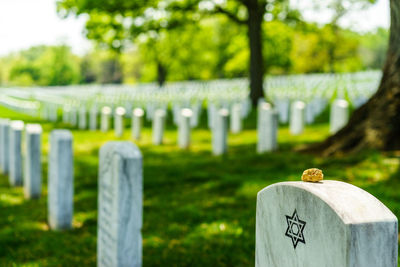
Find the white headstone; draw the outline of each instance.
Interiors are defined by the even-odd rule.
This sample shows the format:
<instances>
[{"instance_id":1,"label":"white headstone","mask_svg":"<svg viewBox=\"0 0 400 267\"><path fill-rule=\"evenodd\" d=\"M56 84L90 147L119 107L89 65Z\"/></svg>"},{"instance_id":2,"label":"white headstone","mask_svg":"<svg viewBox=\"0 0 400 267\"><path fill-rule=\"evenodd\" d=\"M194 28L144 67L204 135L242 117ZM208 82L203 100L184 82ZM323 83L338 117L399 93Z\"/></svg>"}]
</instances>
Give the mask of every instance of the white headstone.
<instances>
[{"instance_id":1,"label":"white headstone","mask_svg":"<svg viewBox=\"0 0 400 267\"><path fill-rule=\"evenodd\" d=\"M120 137L122 137L124 129L124 117L126 113L125 108L121 107L117 107L115 111L114 120L114 126L115 136L119 138Z\"/></svg>"},{"instance_id":2,"label":"white headstone","mask_svg":"<svg viewBox=\"0 0 400 267\"><path fill-rule=\"evenodd\" d=\"M277 142L278 120L278 112L268 103L263 103L258 106L257 134L258 139L257 146L257 152L262 153L276 150L278 146Z\"/></svg>"},{"instance_id":3,"label":"white headstone","mask_svg":"<svg viewBox=\"0 0 400 267\"><path fill-rule=\"evenodd\" d=\"M256 267L272 266L287 267L299 266L316 267L326 266L357 267L393 267L397 266L398 240L398 224L397 219L390 210L374 197L365 191L352 185L342 182L325 180L317 183L301 182L285 182L268 186L258 193L257 202L256 235Z\"/></svg>"},{"instance_id":4,"label":"white headstone","mask_svg":"<svg viewBox=\"0 0 400 267\"><path fill-rule=\"evenodd\" d=\"M152 132L153 144L158 145L162 144L163 140L164 130L165 125L166 113L164 110L160 109L157 109L154 114L152 128Z\"/></svg>"},{"instance_id":5,"label":"white headstone","mask_svg":"<svg viewBox=\"0 0 400 267\"><path fill-rule=\"evenodd\" d=\"M216 114L216 116L214 124L212 130L212 146L213 154L216 155L221 155L226 153L227 151L227 145L228 127L229 111L226 109L220 109Z\"/></svg>"},{"instance_id":6,"label":"white headstone","mask_svg":"<svg viewBox=\"0 0 400 267\"><path fill-rule=\"evenodd\" d=\"M72 227L73 207L73 159L72 136L71 132L67 130L52 130L50 137L50 145L48 177L48 220L51 229L68 229Z\"/></svg>"},{"instance_id":7,"label":"white headstone","mask_svg":"<svg viewBox=\"0 0 400 267\"><path fill-rule=\"evenodd\" d=\"M79 129L84 130L88 129L87 128L87 112L85 107L81 107L79 111Z\"/></svg>"},{"instance_id":8,"label":"white headstone","mask_svg":"<svg viewBox=\"0 0 400 267\"><path fill-rule=\"evenodd\" d=\"M132 119L132 137L136 140L140 140L141 136L141 129L143 124L144 110L141 108L136 108L133 110Z\"/></svg>"},{"instance_id":9,"label":"white headstone","mask_svg":"<svg viewBox=\"0 0 400 267\"><path fill-rule=\"evenodd\" d=\"M242 110L242 104L238 103L234 103L231 108L230 125L231 132L235 134L238 133L240 133L242 129L242 113L241 108Z\"/></svg>"},{"instance_id":10,"label":"white headstone","mask_svg":"<svg viewBox=\"0 0 400 267\"><path fill-rule=\"evenodd\" d=\"M287 99L281 99L276 101L275 102L275 103L279 113L279 121L282 123L287 123L289 120L289 113L290 101Z\"/></svg>"},{"instance_id":11,"label":"white headstone","mask_svg":"<svg viewBox=\"0 0 400 267\"><path fill-rule=\"evenodd\" d=\"M63 108L62 115L62 119L63 123L69 123L70 111L70 107L68 106L64 106Z\"/></svg>"},{"instance_id":12,"label":"white headstone","mask_svg":"<svg viewBox=\"0 0 400 267\"><path fill-rule=\"evenodd\" d=\"M97 128L98 114L98 110L96 106L93 106L90 111L90 118L89 127L91 131L95 131Z\"/></svg>"},{"instance_id":13,"label":"white headstone","mask_svg":"<svg viewBox=\"0 0 400 267\"><path fill-rule=\"evenodd\" d=\"M23 184L22 169L22 134L24 127L23 121L11 121L10 126L10 133L9 162L9 181L12 186L20 186Z\"/></svg>"},{"instance_id":14,"label":"white headstone","mask_svg":"<svg viewBox=\"0 0 400 267\"><path fill-rule=\"evenodd\" d=\"M77 125L77 112L75 107L72 107L70 111L70 124L74 127L78 126Z\"/></svg>"},{"instance_id":15,"label":"white headstone","mask_svg":"<svg viewBox=\"0 0 400 267\"><path fill-rule=\"evenodd\" d=\"M305 109L305 103L301 101L296 101L292 103L290 113L290 133L294 135L298 135L302 133L304 129Z\"/></svg>"},{"instance_id":16,"label":"white headstone","mask_svg":"<svg viewBox=\"0 0 400 267\"><path fill-rule=\"evenodd\" d=\"M349 105L347 101L342 99L338 99L333 102L331 106L330 117L330 133L335 133L345 126L347 124L349 117Z\"/></svg>"},{"instance_id":17,"label":"white headstone","mask_svg":"<svg viewBox=\"0 0 400 267\"><path fill-rule=\"evenodd\" d=\"M110 107L105 106L105 107L102 108L101 113L101 127L100 127L102 132L106 132L108 131L110 127L110 123L111 115L112 111Z\"/></svg>"},{"instance_id":18,"label":"white headstone","mask_svg":"<svg viewBox=\"0 0 400 267\"><path fill-rule=\"evenodd\" d=\"M142 195L143 188L142 167L142 156L140 151L136 146L129 142L109 142L100 149L99 176L98 213L97 261L97 266L102 267L118 267L131 266L138 267L142 266L142 238L141 234L142 222L142 208L143 204Z\"/></svg>"},{"instance_id":19,"label":"white headstone","mask_svg":"<svg viewBox=\"0 0 400 267\"><path fill-rule=\"evenodd\" d=\"M0 124L1 129L0 127L1 132L0 137L0 145L1 151L0 149L1 158L0 156L1 162L1 170L3 174L8 174L9 172L9 136L10 128L9 123L10 123L9 119L1 119Z\"/></svg>"},{"instance_id":20,"label":"white headstone","mask_svg":"<svg viewBox=\"0 0 400 267\"><path fill-rule=\"evenodd\" d=\"M25 136L26 152L24 164L25 167L24 172L24 192L25 198L31 199L40 197L42 184L41 173L42 170L41 165L41 139L42 129L41 125L37 124L26 124L26 134Z\"/></svg>"},{"instance_id":21,"label":"white headstone","mask_svg":"<svg viewBox=\"0 0 400 267\"><path fill-rule=\"evenodd\" d=\"M178 134L178 143L179 147L185 149L189 148L190 144L191 128L191 119L193 115L193 113L191 109L182 109L180 118L181 117L179 125Z\"/></svg>"}]
</instances>

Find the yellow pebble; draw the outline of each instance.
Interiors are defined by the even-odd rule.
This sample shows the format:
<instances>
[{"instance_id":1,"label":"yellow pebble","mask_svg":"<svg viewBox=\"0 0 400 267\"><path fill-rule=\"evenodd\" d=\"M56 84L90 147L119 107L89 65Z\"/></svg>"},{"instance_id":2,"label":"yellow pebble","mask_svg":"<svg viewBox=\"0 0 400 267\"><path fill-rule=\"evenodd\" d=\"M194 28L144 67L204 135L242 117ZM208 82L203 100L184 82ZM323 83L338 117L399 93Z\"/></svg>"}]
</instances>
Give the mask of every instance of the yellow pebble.
<instances>
[{"instance_id":1,"label":"yellow pebble","mask_svg":"<svg viewBox=\"0 0 400 267\"><path fill-rule=\"evenodd\" d=\"M312 169L308 169L303 172L302 177L301 176L302 181L309 182L319 182L319 181L323 180L323 174L321 170L316 168L310 168Z\"/></svg>"}]
</instances>

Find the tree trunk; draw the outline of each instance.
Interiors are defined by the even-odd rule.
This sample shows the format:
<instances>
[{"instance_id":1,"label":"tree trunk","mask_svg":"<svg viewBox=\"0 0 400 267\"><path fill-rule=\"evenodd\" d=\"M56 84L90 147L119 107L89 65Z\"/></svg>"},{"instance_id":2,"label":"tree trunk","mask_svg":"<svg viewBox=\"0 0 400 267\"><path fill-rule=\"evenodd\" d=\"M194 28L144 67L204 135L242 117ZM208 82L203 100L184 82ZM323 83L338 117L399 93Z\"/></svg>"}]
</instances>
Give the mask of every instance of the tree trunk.
<instances>
[{"instance_id":1,"label":"tree trunk","mask_svg":"<svg viewBox=\"0 0 400 267\"><path fill-rule=\"evenodd\" d=\"M258 0L250 0L247 5L248 13L248 34L250 53L250 64L249 68L250 74L250 97L254 106L256 106L258 99L264 97L263 84L263 78L264 70L263 65L262 42L262 32L263 10L259 7Z\"/></svg>"},{"instance_id":2,"label":"tree trunk","mask_svg":"<svg viewBox=\"0 0 400 267\"><path fill-rule=\"evenodd\" d=\"M167 71L163 64L162 63L158 61L157 64L157 81L160 87L162 87L166 81Z\"/></svg>"},{"instance_id":3,"label":"tree trunk","mask_svg":"<svg viewBox=\"0 0 400 267\"><path fill-rule=\"evenodd\" d=\"M354 112L346 126L334 135L330 137L322 143L311 146L302 150L304 151L321 153L327 155L350 152L355 152L365 148L371 148L383 150L395 150L400 149L400 0L390 0L391 17L390 38L386 61L384 66L382 79L379 87L376 93L362 106Z\"/></svg>"}]
</instances>

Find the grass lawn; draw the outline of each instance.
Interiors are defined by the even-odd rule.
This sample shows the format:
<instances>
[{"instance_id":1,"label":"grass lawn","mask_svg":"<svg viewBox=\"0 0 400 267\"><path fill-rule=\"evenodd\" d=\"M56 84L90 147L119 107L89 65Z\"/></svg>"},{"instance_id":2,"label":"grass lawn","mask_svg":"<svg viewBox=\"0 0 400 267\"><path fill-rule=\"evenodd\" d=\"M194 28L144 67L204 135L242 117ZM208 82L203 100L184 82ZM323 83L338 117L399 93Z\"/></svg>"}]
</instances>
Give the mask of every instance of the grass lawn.
<instances>
[{"instance_id":1,"label":"grass lawn","mask_svg":"<svg viewBox=\"0 0 400 267\"><path fill-rule=\"evenodd\" d=\"M246 121L244 131L236 135L229 134L229 153L224 157L211 156L211 133L206 127L205 114L203 114L202 127L195 129L192 135L193 145L189 151L181 151L176 144L177 131L171 124L167 127L164 146L151 146L151 127L146 123L141 142L137 143L144 155L144 213L143 236L143 266L254 266L255 254L255 213L257 192L273 183L290 180L299 181L304 168L318 167L324 171L325 178L345 181L361 187L376 196L399 217L400 213L400 188L399 153L382 153L374 151L366 151L361 154L331 158L324 158L292 152L293 146L323 140L328 134L328 123L321 123L307 127L305 133L297 137L290 136L287 127L282 126L279 131L279 152L260 155L255 154L256 145L255 114ZM98 151L103 144L110 140L116 140L112 131L107 133L72 130L74 138L74 230L61 232L49 231L47 223L47 157L49 131L54 128L69 128L61 123L55 125L33 119L0 107L0 116L32 122L41 122L44 129L42 141L43 153L43 194L39 200L24 200L22 188L10 188L7 176L0 176L0 266L96 266L97 196ZM132 140L128 128L120 140Z\"/></svg>"}]
</instances>

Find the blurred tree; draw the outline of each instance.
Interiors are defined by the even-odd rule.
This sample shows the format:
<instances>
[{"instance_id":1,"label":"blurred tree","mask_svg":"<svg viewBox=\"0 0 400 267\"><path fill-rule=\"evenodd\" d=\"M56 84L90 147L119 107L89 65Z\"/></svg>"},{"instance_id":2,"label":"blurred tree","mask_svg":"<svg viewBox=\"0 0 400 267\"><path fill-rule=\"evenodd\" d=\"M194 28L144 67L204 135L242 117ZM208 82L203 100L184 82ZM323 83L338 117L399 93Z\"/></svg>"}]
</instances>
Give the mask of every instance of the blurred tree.
<instances>
[{"instance_id":1,"label":"blurred tree","mask_svg":"<svg viewBox=\"0 0 400 267\"><path fill-rule=\"evenodd\" d=\"M381 69L385 62L385 51L387 51L388 39L389 33L387 29L382 28L378 28L376 31L364 34L365 35L360 36L360 40L361 44L360 49L360 54L364 56L362 56L363 65L368 69Z\"/></svg>"},{"instance_id":2,"label":"blurred tree","mask_svg":"<svg viewBox=\"0 0 400 267\"><path fill-rule=\"evenodd\" d=\"M80 81L79 64L79 58L72 54L69 47L61 45L63 46L36 46L22 51L15 56L10 58L10 66L9 77L8 79L11 84L27 86L34 85L62 85L75 84Z\"/></svg>"},{"instance_id":3,"label":"blurred tree","mask_svg":"<svg viewBox=\"0 0 400 267\"><path fill-rule=\"evenodd\" d=\"M389 44L381 82L377 92L362 106L353 113L347 125L334 135L330 137L322 143L307 148L308 151L316 151L321 152L326 155L343 152L356 151L365 148L372 148L386 150L396 150L400 149L400 54L400 1L396 0L390 0L391 20Z\"/></svg>"},{"instance_id":4,"label":"blurred tree","mask_svg":"<svg viewBox=\"0 0 400 267\"><path fill-rule=\"evenodd\" d=\"M89 55L85 55L82 59L80 64L81 78L81 83L86 84L95 82L97 77L96 74L95 70L93 66L93 63Z\"/></svg>"},{"instance_id":5,"label":"blurred tree","mask_svg":"<svg viewBox=\"0 0 400 267\"><path fill-rule=\"evenodd\" d=\"M105 84L121 84L123 80L122 72L122 68L120 62L117 57L111 57L101 63L100 83Z\"/></svg>"},{"instance_id":6,"label":"blurred tree","mask_svg":"<svg viewBox=\"0 0 400 267\"><path fill-rule=\"evenodd\" d=\"M266 0L177 0L123 1L105 0L58 0L60 14L66 15L70 13L81 14L89 14L90 18L86 26L88 37L99 41L115 49L119 49L124 45L124 40L134 38L141 33L147 32L154 36L163 29L173 29L190 22L196 22L204 15L223 14L236 23L246 25L250 52L250 62L249 67L251 92L250 96L255 106L259 97L263 97L263 80L264 70L262 46L262 24L267 13L272 17L282 19L298 19L299 13L289 10L289 0L278 0L270 2ZM157 69L162 71L164 67L160 64Z\"/></svg>"},{"instance_id":7,"label":"blurred tree","mask_svg":"<svg viewBox=\"0 0 400 267\"><path fill-rule=\"evenodd\" d=\"M342 32L339 25L341 21L348 13L361 10L367 8L371 4L376 2L376 0L327 0L323 1L317 0L314 3L317 11L322 12L327 11L331 14L330 17L330 21L325 27L325 31L331 36L330 41L326 43L327 52L329 68L330 72L334 73L335 69L336 61L341 59L342 55L340 55L340 49L342 45L341 40L343 39L342 35L343 31Z\"/></svg>"}]
</instances>

